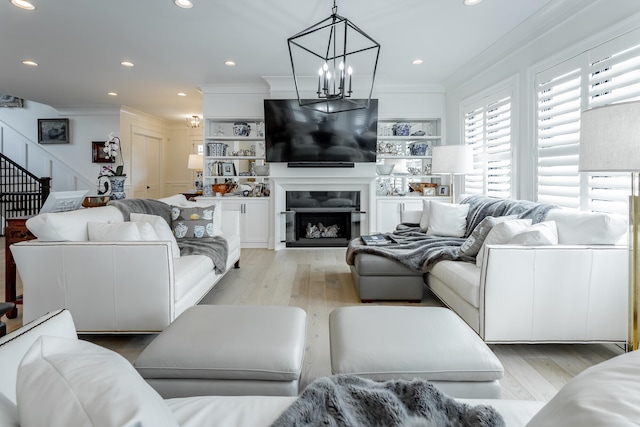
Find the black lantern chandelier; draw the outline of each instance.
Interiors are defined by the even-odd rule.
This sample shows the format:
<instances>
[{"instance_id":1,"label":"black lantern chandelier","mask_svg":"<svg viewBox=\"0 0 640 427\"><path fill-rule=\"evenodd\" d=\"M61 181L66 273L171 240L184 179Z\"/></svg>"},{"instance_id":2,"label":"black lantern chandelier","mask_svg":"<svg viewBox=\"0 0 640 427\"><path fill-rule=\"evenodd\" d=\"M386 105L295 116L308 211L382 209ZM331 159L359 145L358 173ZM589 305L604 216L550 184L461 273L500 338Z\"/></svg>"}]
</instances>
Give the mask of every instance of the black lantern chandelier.
<instances>
[{"instance_id":1,"label":"black lantern chandelier","mask_svg":"<svg viewBox=\"0 0 640 427\"><path fill-rule=\"evenodd\" d=\"M372 93L380 48L378 43L347 19L337 14L337 6L334 0L331 16L301 31L288 39L290 57L298 101L301 106L328 113L368 108ZM301 76L313 76L317 76L317 84L316 97L305 98L301 95L300 80ZM353 73L357 73L358 77L355 82Z\"/></svg>"}]
</instances>

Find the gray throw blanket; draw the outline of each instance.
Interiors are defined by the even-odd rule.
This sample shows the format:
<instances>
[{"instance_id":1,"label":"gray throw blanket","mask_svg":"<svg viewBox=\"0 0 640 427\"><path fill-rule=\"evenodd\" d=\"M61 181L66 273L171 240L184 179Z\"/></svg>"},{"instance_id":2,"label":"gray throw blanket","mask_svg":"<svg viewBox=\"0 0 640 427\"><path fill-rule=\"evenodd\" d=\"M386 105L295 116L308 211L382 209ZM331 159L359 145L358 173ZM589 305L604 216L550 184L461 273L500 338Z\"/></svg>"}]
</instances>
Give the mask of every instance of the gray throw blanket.
<instances>
[{"instance_id":1,"label":"gray throw blanket","mask_svg":"<svg viewBox=\"0 0 640 427\"><path fill-rule=\"evenodd\" d=\"M382 426L389 427L401 426L442 427L504 427L505 423L502 417L494 408L484 405L473 406L457 401L441 392L428 381L417 379L411 381L391 380L384 382L377 382L351 375L338 375L319 378L309 385L293 404L273 423L271 427L335 426L354 427Z\"/></svg>"},{"instance_id":2,"label":"gray throw blanket","mask_svg":"<svg viewBox=\"0 0 640 427\"><path fill-rule=\"evenodd\" d=\"M412 224L400 224L393 233L387 233L396 243L383 246L369 246L364 244L360 238L352 239L347 247L346 259L347 265L353 265L357 254L364 253L382 256L397 262L417 272L429 272L438 261L447 260L474 262L475 258L459 254L459 249L478 224L487 216L499 216L516 215L520 218L530 218L535 223L543 221L547 213L554 205L509 199L495 198L484 196L471 196L464 199L460 204L469 204L465 236L460 238L434 236L421 232L419 226Z\"/></svg>"},{"instance_id":3,"label":"gray throw blanket","mask_svg":"<svg viewBox=\"0 0 640 427\"><path fill-rule=\"evenodd\" d=\"M228 256L228 242L221 236L213 236L215 237L197 238L188 238L176 239L181 255L204 255L208 257L213 261L215 274L222 274L226 269L226 264ZM161 216L171 227L171 206L161 201L150 199L125 199L111 201L107 204L118 208L122 213L125 221L130 221L130 213L140 213Z\"/></svg>"}]
</instances>

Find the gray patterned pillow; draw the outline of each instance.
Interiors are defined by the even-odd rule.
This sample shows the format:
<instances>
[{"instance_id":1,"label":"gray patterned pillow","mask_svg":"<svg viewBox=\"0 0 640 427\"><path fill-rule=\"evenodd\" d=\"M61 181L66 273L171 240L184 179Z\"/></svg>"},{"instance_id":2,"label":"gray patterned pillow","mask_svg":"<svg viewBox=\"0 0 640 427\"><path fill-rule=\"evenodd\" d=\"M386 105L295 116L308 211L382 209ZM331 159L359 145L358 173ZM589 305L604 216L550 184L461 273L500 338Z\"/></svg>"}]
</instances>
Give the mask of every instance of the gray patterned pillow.
<instances>
[{"instance_id":1,"label":"gray patterned pillow","mask_svg":"<svg viewBox=\"0 0 640 427\"><path fill-rule=\"evenodd\" d=\"M214 213L216 205L202 207L193 207L171 206L171 228L176 239L212 237L215 235L214 230Z\"/></svg>"},{"instance_id":2,"label":"gray patterned pillow","mask_svg":"<svg viewBox=\"0 0 640 427\"><path fill-rule=\"evenodd\" d=\"M505 221L517 218L517 215L495 217L489 216L485 217L474 229L470 235L459 249L459 255L463 255L471 257L476 257L484 241L491 230L494 226Z\"/></svg>"}]
</instances>

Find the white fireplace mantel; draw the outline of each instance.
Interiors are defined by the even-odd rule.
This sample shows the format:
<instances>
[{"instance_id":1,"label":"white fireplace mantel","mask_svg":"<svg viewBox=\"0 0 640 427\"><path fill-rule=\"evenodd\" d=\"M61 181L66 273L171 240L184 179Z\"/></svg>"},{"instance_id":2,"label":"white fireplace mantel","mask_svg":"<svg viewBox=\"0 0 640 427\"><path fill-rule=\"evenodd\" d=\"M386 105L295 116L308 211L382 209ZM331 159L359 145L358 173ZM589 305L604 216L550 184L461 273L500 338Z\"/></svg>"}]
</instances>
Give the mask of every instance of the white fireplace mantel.
<instances>
[{"instance_id":1,"label":"white fireplace mantel","mask_svg":"<svg viewBox=\"0 0 640 427\"><path fill-rule=\"evenodd\" d=\"M273 248L277 250L283 249L287 246L281 240L283 222L282 213L286 211L286 191L359 191L361 211L366 213L361 225L361 234L369 234L370 225L375 223L375 170L375 164L357 164L352 168L289 168L286 164L270 163L270 181L273 215L275 222L273 230L274 241Z\"/></svg>"}]
</instances>

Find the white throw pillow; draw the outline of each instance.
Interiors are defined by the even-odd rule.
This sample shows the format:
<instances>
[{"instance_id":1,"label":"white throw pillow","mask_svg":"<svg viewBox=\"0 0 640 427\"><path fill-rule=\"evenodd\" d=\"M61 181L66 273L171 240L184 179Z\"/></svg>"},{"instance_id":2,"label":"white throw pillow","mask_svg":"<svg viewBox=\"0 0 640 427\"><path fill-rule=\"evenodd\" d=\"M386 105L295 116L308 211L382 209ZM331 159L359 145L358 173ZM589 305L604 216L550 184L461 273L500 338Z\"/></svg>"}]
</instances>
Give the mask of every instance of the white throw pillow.
<instances>
[{"instance_id":1,"label":"white throw pillow","mask_svg":"<svg viewBox=\"0 0 640 427\"><path fill-rule=\"evenodd\" d=\"M476 266L481 267L483 262L484 254L487 245L507 244L517 233L522 231L532 225L532 219L514 219L497 224L490 231L476 257Z\"/></svg>"},{"instance_id":2,"label":"white throw pillow","mask_svg":"<svg viewBox=\"0 0 640 427\"><path fill-rule=\"evenodd\" d=\"M178 426L177 422L170 409L158 393L149 386L128 361L115 352L86 341L46 336L38 339L25 355L18 370L17 393L17 403L21 427L96 426L104 427L163 426Z\"/></svg>"},{"instance_id":3,"label":"white throw pillow","mask_svg":"<svg viewBox=\"0 0 640 427\"><path fill-rule=\"evenodd\" d=\"M626 427L637 426L640 422L640 351L634 351L613 358L585 370L565 384L560 390L528 423L526 427L577 426L604 427Z\"/></svg>"},{"instance_id":4,"label":"white throw pillow","mask_svg":"<svg viewBox=\"0 0 640 427\"><path fill-rule=\"evenodd\" d=\"M558 238L557 229L555 221L546 221L534 224L522 231L518 233L509 240L508 244L518 244L531 246L540 245L558 245Z\"/></svg>"},{"instance_id":5,"label":"white throw pillow","mask_svg":"<svg viewBox=\"0 0 640 427\"><path fill-rule=\"evenodd\" d=\"M115 223L124 221L121 211L117 208L113 206L101 206L103 207L81 209L67 212L47 213L41 214L31 218L26 221L26 225L29 230L37 238L42 241L88 241L87 226L88 222L94 222Z\"/></svg>"},{"instance_id":6,"label":"white throw pillow","mask_svg":"<svg viewBox=\"0 0 640 427\"><path fill-rule=\"evenodd\" d=\"M466 231L467 217L470 205L466 204L455 204L435 202L432 201L429 205L429 221L427 230L427 234L448 237L463 237Z\"/></svg>"},{"instance_id":7,"label":"white throw pillow","mask_svg":"<svg viewBox=\"0 0 640 427\"><path fill-rule=\"evenodd\" d=\"M493 227L498 224L510 220L517 219L517 215L512 215L510 216L493 217L491 216L485 217L474 229L469 237L465 241L459 250L459 254L471 257L476 257L487 236Z\"/></svg>"},{"instance_id":8,"label":"white throw pillow","mask_svg":"<svg viewBox=\"0 0 640 427\"><path fill-rule=\"evenodd\" d=\"M169 225L162 217L155 215L136 213L131 213L130 218L132 222L148 223L152 226L159 240L167 240L171 242L172 254L174 258L180 257L180 250L174 235Z\"/></svg>"},{"instance_id":9,"label":"white throw pillow","mask_svg":"<svg viewBox=\"0 0 640 427\"><path fill-rule=\"evenodd\" d=\"M160 240L157 235L151 224L143 222L124 222L113 224L90 222L88 224L88 233L90 241L156 241Z\"/></svg>"},{"instance_id":10,"label":"white throw pillow","mask_svg":"<svg viewBox=\"0 0 640 427\"><path fill-rule=\"evenodd\" d=\"M430 210L429 209L430 205L430 201L428 200L423 200L423 208L422 213L419 224L420 228L420 232L421 231L426 233L428 229L429 221Z\"/></svg>"},{"instance_id":11,"label":"white throw pillow","mask_svg":"<svg viewBox=\"0 0 640 427\"><path fill-rule=\"evenodd\" d=\"M580 211L575 209L563 208L551 209L546 215L545 220L551 220L556 221L559 241L560 244L580 245L583 244L616 244L628 230L627 225L627 218L622 215Z\"/></svg>"}]
</instances>

